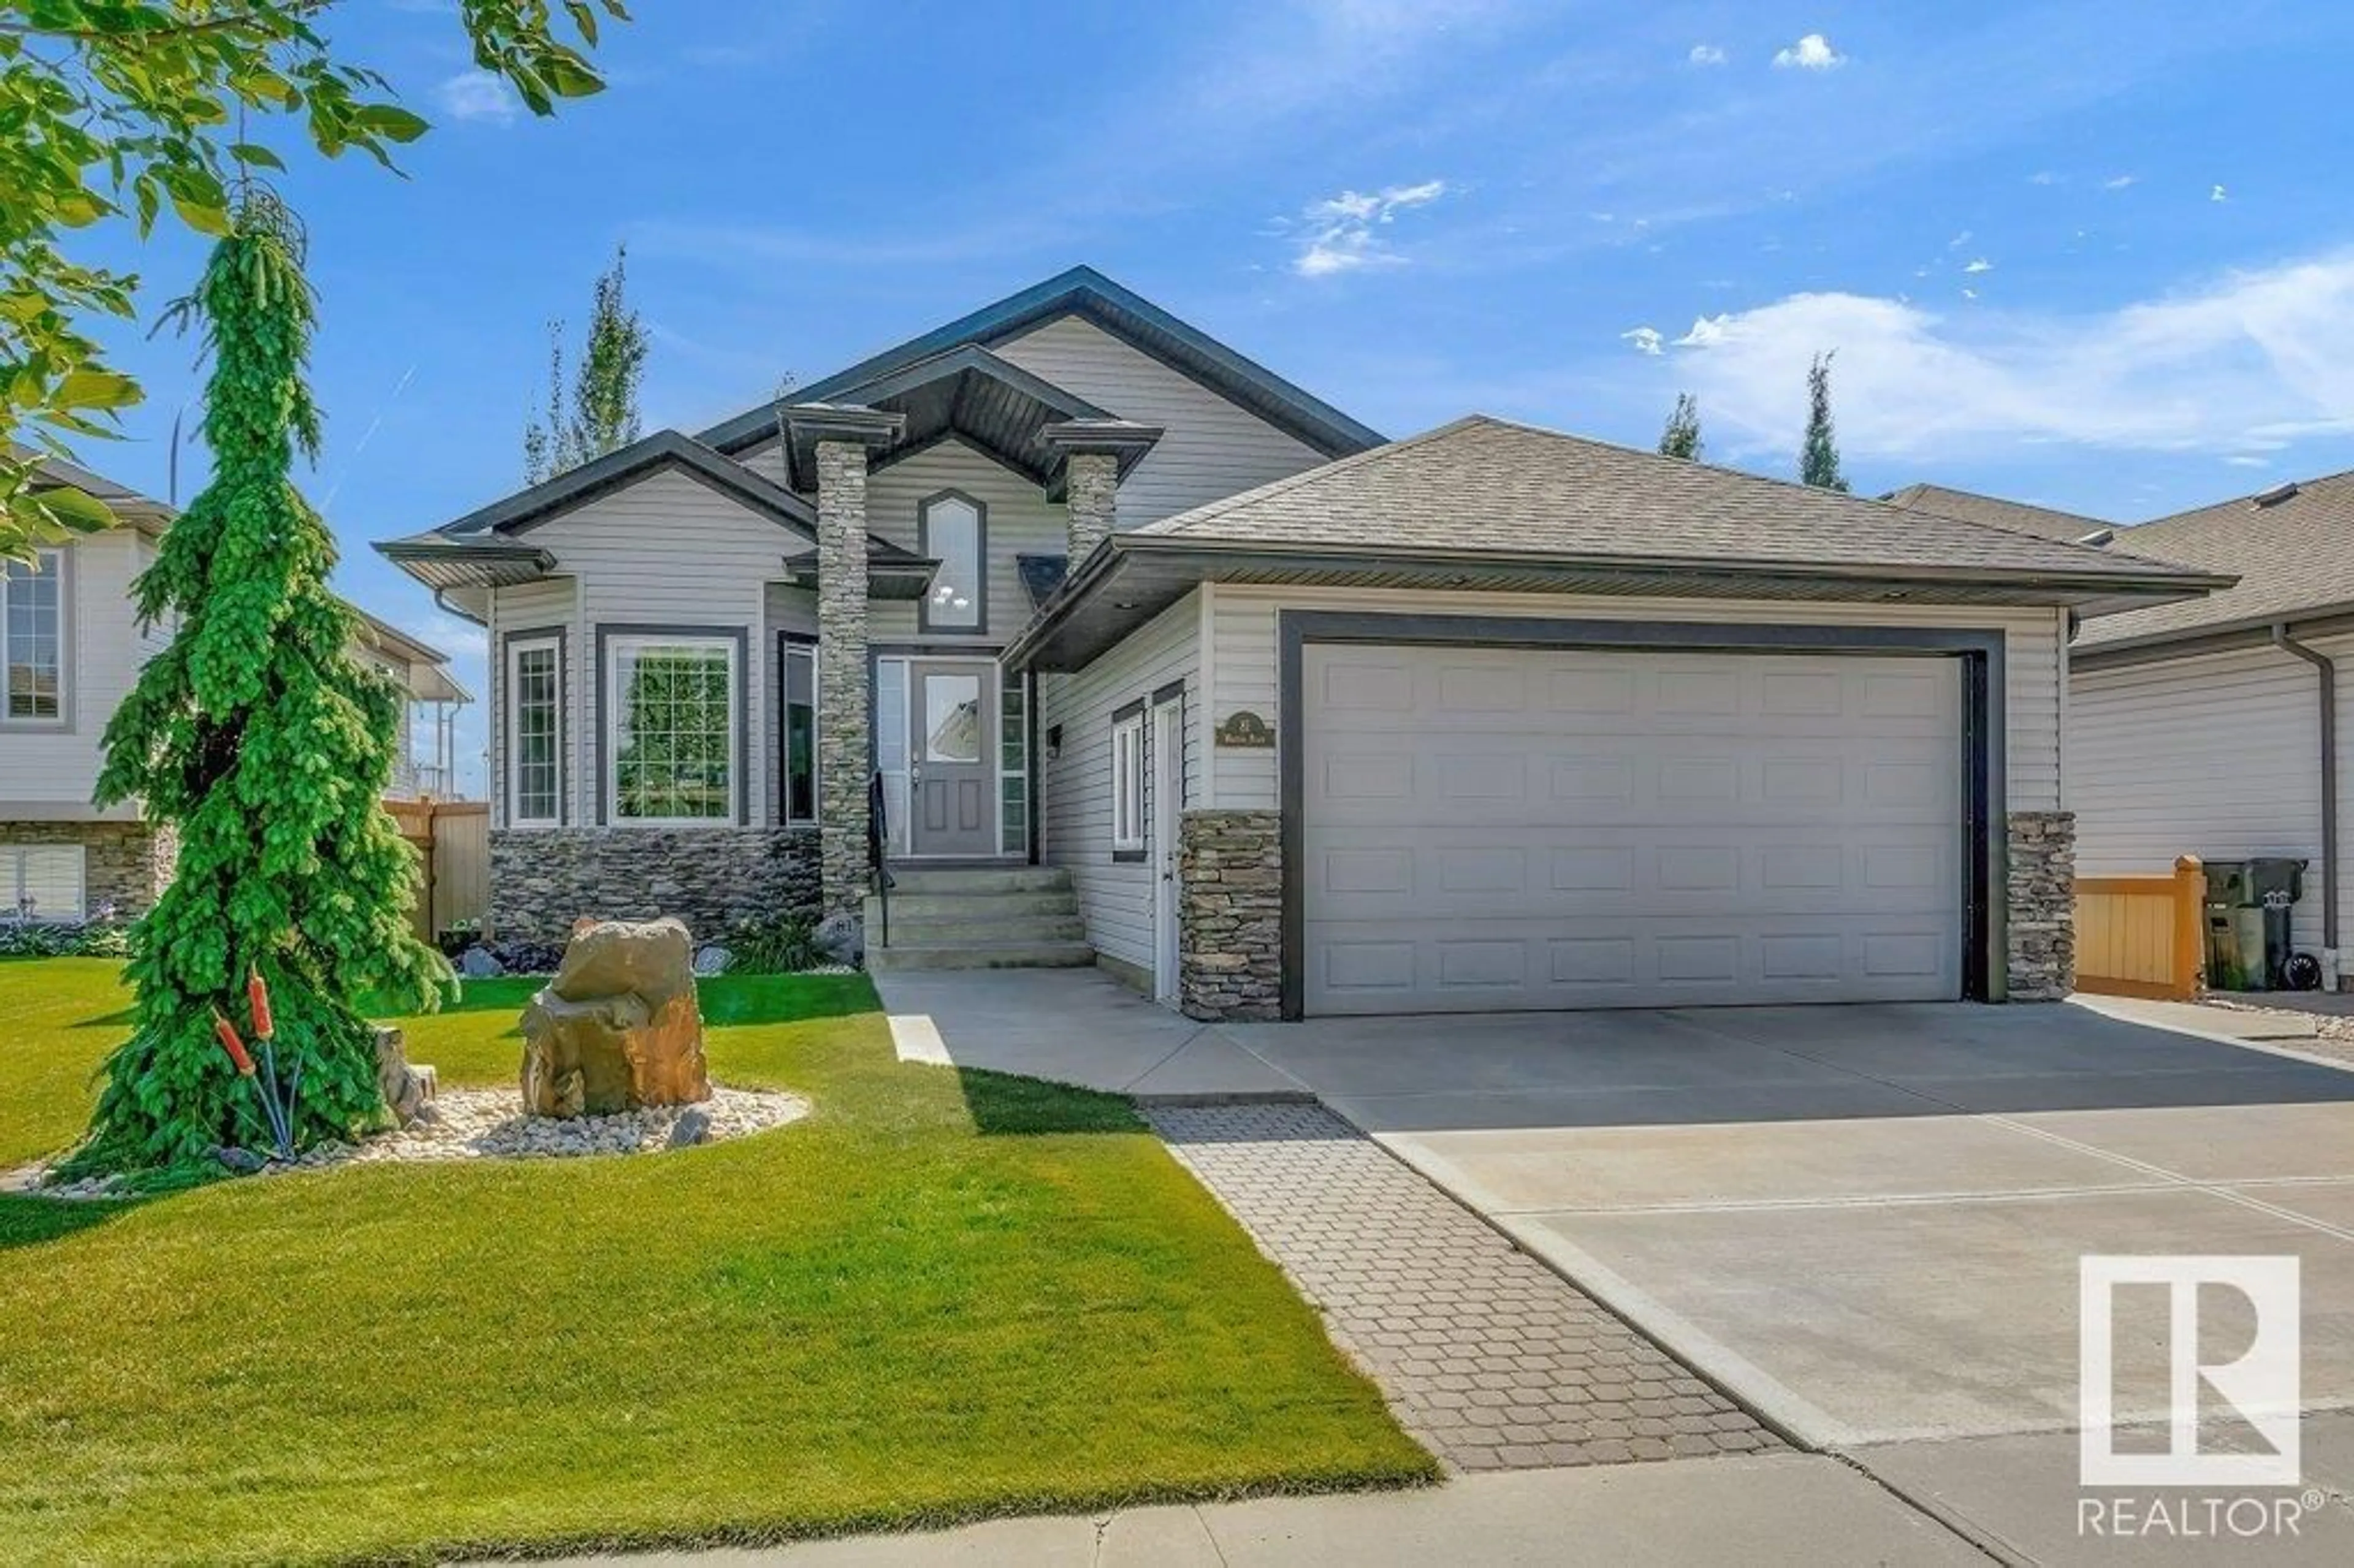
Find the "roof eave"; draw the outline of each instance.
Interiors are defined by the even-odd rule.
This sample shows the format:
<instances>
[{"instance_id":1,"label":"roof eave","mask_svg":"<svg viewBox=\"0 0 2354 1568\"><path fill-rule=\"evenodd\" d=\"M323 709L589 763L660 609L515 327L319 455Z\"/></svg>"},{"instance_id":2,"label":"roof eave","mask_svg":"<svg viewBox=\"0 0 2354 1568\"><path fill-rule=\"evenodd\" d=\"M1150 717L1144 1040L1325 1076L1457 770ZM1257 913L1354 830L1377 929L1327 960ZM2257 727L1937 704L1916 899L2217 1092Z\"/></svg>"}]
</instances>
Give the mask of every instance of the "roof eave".
<instances>
[{"instance_id":1,"label":"roof eave","mask_svg":"<svg viewBox=\"0 0 2354 1568\"><path fill-rule=\"evenodd\" d=\"M2199 574L2070 573L1993 567L1864 567L1840 563L1722 562L1677 557L1578 557L1552 554L1275 545L1168 535L1122 535L1097 549L1044 607L1003 655L1009 668L1023 668L1041 661L1078 611L1138 566L1161 567L1161 596L1138 601L1125 618L1130 630L1195 584L1294 571L1359 575L1375 583L1402 577L1430 581L1392 582L1401 588L1478 589L1509 577L1518 585L1552 578L1569 585L1551 591L1657 594L1667 578L1696 599L1736 597L1744 586L1771 589L1780 597L1799 598L1809 585L1821 585L1827 597L1855 599L1857 588L1883 584L1889 591L1870 597L1893 604L1981 603L1997 594L2010 602L2061 607L2126 594L2149 605L2191 598L2232 580Z\"/></svg>"},{"instance_id":2,"label":"roof eave","mask_svg":"<svg viewBox=\"0 0 2354 1568\"><path fill-rule=\"evenodd\" d=\"M2291 636L2306 637L2354 632L2354 601L2339 601L2296 609L2202 623L2080 644L2072 654L2073 668L2096 668L2105 663L2145 662L2270 644L2274 627L2285 628Z\"/></svg>"}]
</instances>

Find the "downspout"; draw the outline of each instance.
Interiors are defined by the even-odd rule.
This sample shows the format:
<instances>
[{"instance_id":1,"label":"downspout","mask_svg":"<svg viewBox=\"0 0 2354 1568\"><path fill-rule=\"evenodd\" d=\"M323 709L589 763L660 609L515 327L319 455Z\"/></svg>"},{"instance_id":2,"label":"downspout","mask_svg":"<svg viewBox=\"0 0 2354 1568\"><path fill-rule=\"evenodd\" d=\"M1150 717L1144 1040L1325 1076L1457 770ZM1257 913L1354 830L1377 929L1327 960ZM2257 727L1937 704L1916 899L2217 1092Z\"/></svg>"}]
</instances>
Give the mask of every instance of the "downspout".
<instances>
[{"instance_id":1,"label":"downspout","mask_svg":"<svg viewBox=\"0 0 2354 1568\"><path fill-rule=\"evenodd\" d=\"M2324 948L2334 952L2338 948L2338 805L2337 730L2336 667L2332 659L2293 639L2285 621L2272 627L2273 642L2278 649L2314 666L2317 672L2320 742L2322 880Z\"/></svg>"}]
</instances>

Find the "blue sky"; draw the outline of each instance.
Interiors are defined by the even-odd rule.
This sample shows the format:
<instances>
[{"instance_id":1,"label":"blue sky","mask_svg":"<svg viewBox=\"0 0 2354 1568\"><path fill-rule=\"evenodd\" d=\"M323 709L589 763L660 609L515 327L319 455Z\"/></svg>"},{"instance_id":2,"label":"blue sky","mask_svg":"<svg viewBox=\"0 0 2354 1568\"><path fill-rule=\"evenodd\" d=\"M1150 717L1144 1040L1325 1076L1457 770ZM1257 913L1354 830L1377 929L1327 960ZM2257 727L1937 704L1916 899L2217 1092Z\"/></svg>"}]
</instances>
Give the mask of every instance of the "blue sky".
<instances>
[{"instance_id":1,"label":"blue sky","mask_svg":"<svg viewBox=\"0 0 2354 1568\"><path fill-rule=\"evenodd\" d=\"M601 51L612 89L542 122L472 73L446 0L353 0L334 24L346 55L379 67L437 128L403 158L408 178L302 158L281 186L307 218L323 319L313 364L329 442L309 488L345 543L338 586L357 601L460 654L461 677L481 690L480 637L366 550L366 542L429 527L514 489L552 315L581 319L592 277L626 239L633 298L655 334L644 398L647 426L695 429L1045 276L1086 260L1394 436L1479 409L1647 446L1680 389L1698 394L1712 460L1790 474L1810 354L1836 348L1835 400L1849 476L1866 493L1924 478L2130 521L2354 462L2354 122L2342 104L2354 9L2331 4L1511 4L1505 0L1185 0L1150 6L643 0ZM123 442L83 451L102 471L163 494L171 422L201 385L190 344L122 333L115 349L150 387ZM195 276L202 247L173 234L137 249L149 317ZM182 451L181 495L202 479L201 448Z\"/></svg>"}]
</instances>

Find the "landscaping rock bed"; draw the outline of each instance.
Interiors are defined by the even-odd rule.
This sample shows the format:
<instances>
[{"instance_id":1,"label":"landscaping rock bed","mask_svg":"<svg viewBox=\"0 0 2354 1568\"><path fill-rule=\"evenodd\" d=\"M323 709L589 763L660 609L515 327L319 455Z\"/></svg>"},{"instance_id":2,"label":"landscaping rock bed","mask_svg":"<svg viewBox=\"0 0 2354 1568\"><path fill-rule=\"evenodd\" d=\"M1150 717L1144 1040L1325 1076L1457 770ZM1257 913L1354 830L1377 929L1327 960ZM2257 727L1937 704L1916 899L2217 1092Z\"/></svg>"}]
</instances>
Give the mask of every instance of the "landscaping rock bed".
<instances>
[{"instance_id":1,"label":"landscaping rock bed","mask_svg":"<svg viewBox=\"0 0 2354 1568\"><path fill-rule=\"evenodd\" d=\"M325 1143L302 1153L292 1166L268 1165L262 1174L325 1170L348 1164L390 1161L445 1162L474 1159L542 1159L658 1152L753 1134L789 1125L809 1113L809 1101L789 1093L715 1087L709 1101L640 1109L609 1116L561 1118L525 1116L514 1089L443 1089L408 1127L371 1136L356 1143ZM60 1199L101 1199L122 1195L108 1178L44 1186L39 1167L0 1174L0 1189Z\"/></svg>"}]
</instances>

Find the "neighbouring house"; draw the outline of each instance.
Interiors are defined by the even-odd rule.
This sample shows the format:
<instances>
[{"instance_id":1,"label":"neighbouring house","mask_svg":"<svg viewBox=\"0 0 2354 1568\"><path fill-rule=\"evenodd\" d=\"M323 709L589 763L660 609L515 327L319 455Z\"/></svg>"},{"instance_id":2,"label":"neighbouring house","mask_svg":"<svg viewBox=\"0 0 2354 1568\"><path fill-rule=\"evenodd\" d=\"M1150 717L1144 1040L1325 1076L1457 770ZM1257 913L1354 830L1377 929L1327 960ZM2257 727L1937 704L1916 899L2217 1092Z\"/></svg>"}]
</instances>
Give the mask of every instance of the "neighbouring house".
<instances>
[{"instance_id":1,"label":"neighbouring house","mask_svg":"<svg viewBox=\"0 0 2354 1568\"><path fill-rule=\"evenodd\" d=\"M2283 855L2310 863L2292 922L2295 945L2306 951L2338 948L2354 895L2335 864L2354 690L2340 690L2338 669L2354 652L2354 472L2289 483L2131 526L2081 524L2113 534L2111 549L2238 578L2236 586L2200 599L2085 619L2071 649L2066 763L2068 802L2077 815L2080 869L2091 875L2164 872L2182 853L2220 860ZM1924 504L1946 512L1950 491Z\"/></svg>"},{"instance_id":2,"label":"neighbouring house","mask_svg":"<svg viewBox=\"0 0 2354 1568\"><path fill-rule=\"evenodd\" d=\"M38 567L0 563L0 916L78 921L109 909L127 919L145 911L169 879L175 854L167 832L146 821L135 803L100 810L91 804L106 726L144 662L169 641L170 629L137 621L131 584L155 556L156 541L175 514L169 506L69 462L44 457L38 466L39 482L79 489L107 503L122 525L39 551ZM392 793L410 796L446 783L451 749L446 715L472 698L449 674L447 656L363 611L353 653L406 692ZM412 709L435 715L434 751L442 760L442 773L412 758Z\"/></svg>"},{"instance_id":3,"label":"neighbouring house","mask_svg":"<svg viewBox=\"0 0 2354 1568\"><path fill-rule=\"evenodd\" d=\"M764 914L864 911L871 963L1095 962L1198 1018L1728 1002L2057 996L2068 988L2072 832L2059 797L2063 643L2073 613L2191 599L2229 578L1475 417L1394 443L1092 270L1078 268L693 437L670 430L382 551L492 634L493 931L557 937L578 914L677 912L704 926ZM870 898L869 824L887 852L895 904Z\"/></svg>"}]
</instances>

